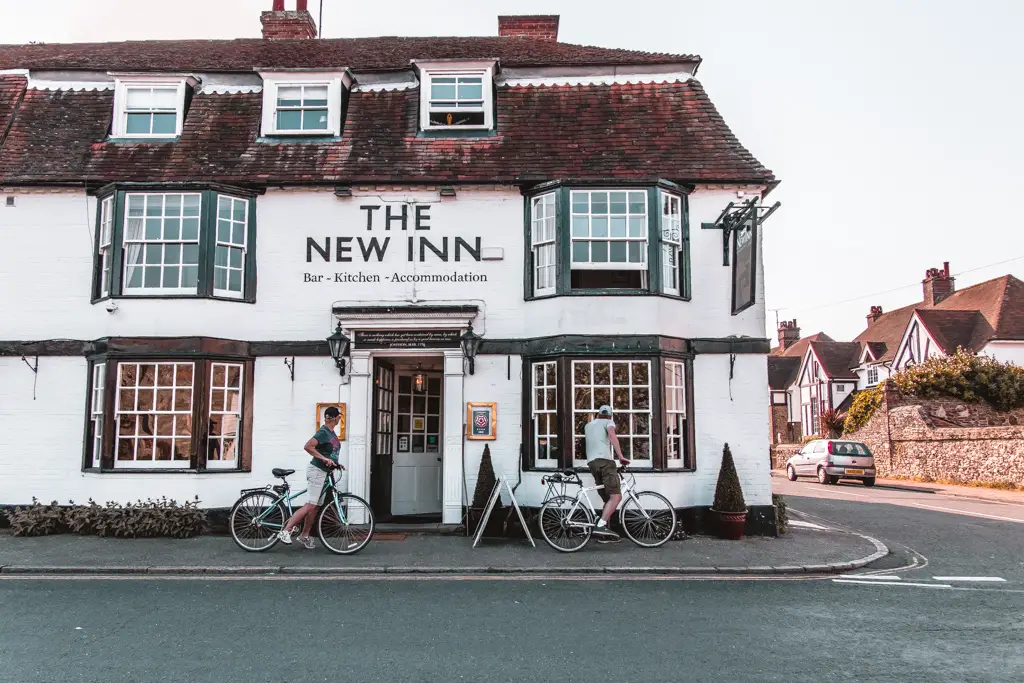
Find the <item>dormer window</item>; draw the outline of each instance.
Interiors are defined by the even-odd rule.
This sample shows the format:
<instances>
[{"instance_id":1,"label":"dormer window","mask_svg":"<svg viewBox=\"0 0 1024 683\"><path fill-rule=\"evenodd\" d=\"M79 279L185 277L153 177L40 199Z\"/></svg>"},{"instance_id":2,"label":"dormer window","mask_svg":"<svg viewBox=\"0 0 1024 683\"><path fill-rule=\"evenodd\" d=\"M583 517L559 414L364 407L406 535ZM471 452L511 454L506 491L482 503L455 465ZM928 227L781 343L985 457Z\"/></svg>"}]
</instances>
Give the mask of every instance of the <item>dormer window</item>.
<instances>
[{"instance_id":1,"label":"dormer window","mask_svg":"<svg viewBox=\"0 0 1024 683\"><path fill-rule=\"evenodd\" d=\"M494 105L493 90L494 62L418 62L416 66L420 69L421 91L421 129L426 130L491 130L494 126Z\"/></svg>"},{"instance_id":2,"label":"dormer window","mask_svg":"<svg viewBox=\"0 0 1024 683\"><path fill-rule=\"evenodd\" d=\"M341 113L344 92L353 83L348 72L314 72L302 73L288 72L284 73L262 73L264 84L262 131L263 136L340 136L342 128Z\"/></svg>"},{"instance_id":3,"label":"dormer window","mask_svg":"<svg viewBox=\"0 0 1024 683\"><path fill-rule=\"evenodd\" d=\"M187 86L191 80L183 77L122 76L115 79L115 94L112 136L116 138L174 138L182 133Z\"/></svg>"}]
</instances>

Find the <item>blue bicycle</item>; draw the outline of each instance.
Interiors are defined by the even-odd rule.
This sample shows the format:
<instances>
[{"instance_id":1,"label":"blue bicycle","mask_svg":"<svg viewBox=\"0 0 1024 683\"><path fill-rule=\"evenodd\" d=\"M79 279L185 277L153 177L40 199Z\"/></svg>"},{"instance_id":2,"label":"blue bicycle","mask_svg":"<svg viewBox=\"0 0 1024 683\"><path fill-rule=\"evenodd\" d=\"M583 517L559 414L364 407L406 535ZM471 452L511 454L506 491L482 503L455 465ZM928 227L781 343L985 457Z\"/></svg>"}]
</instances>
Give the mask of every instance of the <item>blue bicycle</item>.
<instances>
[{"instance_id":1,"label":"blue bicycle","mask_svg":"<svg viewBox=\"0 0 1024 683\"><path fill-rule=\"evenodd\" d=\"M291 494L287 479L295 470L274 468L271 473L282 480L282 484L253 489L245 489L230 511L229 524L232 536L238 546L249 552L267 551L279 542L278 533L293 513L292 500L306 493L306 489ZM374 515L367 502L358 496L338 490L335 477L337 470L333 470L328 475L325 502L319 509L315 523L317 533L324 547L337 554L355 554L368 544L374 534Z\"/></svg>"}]
</instances>

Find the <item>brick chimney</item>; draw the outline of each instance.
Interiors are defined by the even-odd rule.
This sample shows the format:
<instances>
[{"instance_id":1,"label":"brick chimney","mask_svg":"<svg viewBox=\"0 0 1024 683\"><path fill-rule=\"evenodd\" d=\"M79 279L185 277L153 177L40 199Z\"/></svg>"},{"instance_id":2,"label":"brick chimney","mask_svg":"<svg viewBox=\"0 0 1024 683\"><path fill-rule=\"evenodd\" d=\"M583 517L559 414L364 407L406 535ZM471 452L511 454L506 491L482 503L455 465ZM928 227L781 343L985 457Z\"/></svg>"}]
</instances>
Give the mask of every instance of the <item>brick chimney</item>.
<instances>
[{"instance_id":1,"label":"brick chimney","mask_svg":"<svg viewBox=\"0 0 1024 683\"><path fill-rule=\"evenodd\" d=\"M296 9L292 11L285 10L285 0L274 0L272 10L263 12L260 17L263 28L263 39L312 39L317 37L317 28L312 16L307 9L308 0L296 0Z\"/></svg>"},{"instance_id":2,"label":"brick chimney","mask_svg":"<svg viewBox=\"0 0 1024 683\"><path fill-rule=\"evenodd\" d=\"M923 302L925 306L934 306L950 296L955 290L955 278L950 276L949 262L944 262L942 269L932 268L926 271L926 278L922 281L923 287Z\"/></svg>"},{"instance_id":3,"label":"brick chimney","mask_svg":"<svg viewBox=\"0 0 1024 683\"><path fill-rule=\"evenodd\" d=\"M800 339L800 329L797 325L796 319L789 321L782 321L779 326L778 331L778 338L779 344L784 350L787 349Z\"/></svg>"},{"instance_id":4,"label":"brick chimney","mask_svg":"<svg viewBox=\"0 0 1024 683\"><path fill-rule=\"evenodd\" d=\"M517 16L498 16L498 33L500 37L520 37L557 42L559 15L521 15Z\"/></svg>"},{"instance_id":5,"label":"brick chimney","mask_svg":"<svg viewBox=\"0 0 1024 683\"><path fill-rule=\"evenodd\" d=\"M869 327L880 318L883 314L883 310L881 306L871 306L869 314L866 316L867 326Z\"/></svg>"}]
</instances>

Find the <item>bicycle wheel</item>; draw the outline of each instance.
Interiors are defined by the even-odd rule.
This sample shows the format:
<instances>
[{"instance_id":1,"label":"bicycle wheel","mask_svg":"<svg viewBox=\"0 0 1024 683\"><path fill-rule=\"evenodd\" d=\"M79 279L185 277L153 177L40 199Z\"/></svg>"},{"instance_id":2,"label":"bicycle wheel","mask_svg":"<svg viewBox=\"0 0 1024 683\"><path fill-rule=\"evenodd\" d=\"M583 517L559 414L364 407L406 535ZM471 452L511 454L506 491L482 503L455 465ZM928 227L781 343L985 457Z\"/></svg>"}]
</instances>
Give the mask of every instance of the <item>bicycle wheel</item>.
<instances>
[{"instance_id":1,"label":"bicycle wheel","mask_svg":"<svg viewBox=\"0 0 1024 683\"><path fill-rule=\"evenodd\" d=\"M353 554L358 552L368 544L374 532L374 517L369 505L363 499L351 494L338 494L336 502L333 496L327 493L328 502L322 507L317 520L318 534L325 548L337 554Z\"/></svg>"},{"instance_id":2,"label":"bicycle wheel","mask_svg":"<svg viewBox=\"0 0 1024 683\"><path fill-rule=\"evenodd\" d=\"M282 529L287 518L285 511L277 496L268 491L255 491L243 495L233 506L229 515L229 525L232 537L238 546L249 552L258 552L268 550L278 542L277 533Z\"/></svg>"},{"instance_id":3,"label":"bicycle wheel","mask_svg":"<svg viewBox=\"0 0 1024 683\"><path fill-rule=\"evenodd\" d=\"M576 499L568 496L558 496L547 501L541 508L538 515L538 526L545 541L554 549L566 553L578 551L586 545L590 538L593 528L593 513L586 504L576 505Z\"/></svg>"},{"instance_id":4,"label":"bicycle wheel","mask_svg":"<svg viewBox=\"0 0 1024 683\"><path fill-rule=\"evenodd\" d=\"M626 500L620 509L620 522L628 538L639 546L651 548L661 546L673 536L676 526L676 514L670 502L663 495L653 492L646 491L635 493Z\"/></svg>"}]
</instances>

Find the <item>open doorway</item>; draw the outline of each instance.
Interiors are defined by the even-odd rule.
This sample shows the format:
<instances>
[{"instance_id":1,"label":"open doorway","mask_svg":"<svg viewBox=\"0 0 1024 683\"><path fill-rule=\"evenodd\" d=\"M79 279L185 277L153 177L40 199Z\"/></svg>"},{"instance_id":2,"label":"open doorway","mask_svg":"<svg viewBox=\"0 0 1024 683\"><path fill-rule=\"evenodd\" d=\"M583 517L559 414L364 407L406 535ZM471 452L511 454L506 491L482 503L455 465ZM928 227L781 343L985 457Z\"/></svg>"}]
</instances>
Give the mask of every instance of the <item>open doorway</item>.
<instances>
[{"instance_id":1,"label":"open doorway","mask_svg":"<svg viewBox=\"0 0 1024 683\"><path fill-rule=\"evenodd\" d=\"M380 520L395 522L440 522L442 512L443 460L443 359L439 357L390 357L374 359L373 367L372 443L370 480L372 508Z\"/></svg>"}]
</instances>

